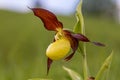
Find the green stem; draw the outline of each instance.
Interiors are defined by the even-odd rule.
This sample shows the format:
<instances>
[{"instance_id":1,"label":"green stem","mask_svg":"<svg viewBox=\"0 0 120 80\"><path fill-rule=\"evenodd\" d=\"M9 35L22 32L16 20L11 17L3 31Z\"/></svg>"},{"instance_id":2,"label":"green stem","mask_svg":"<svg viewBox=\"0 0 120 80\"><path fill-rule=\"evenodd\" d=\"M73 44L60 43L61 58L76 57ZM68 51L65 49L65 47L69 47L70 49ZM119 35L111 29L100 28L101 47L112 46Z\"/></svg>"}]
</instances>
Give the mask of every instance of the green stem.
<instances>
[{"instance_id":1,"label":"green stem","mask_svg":"<svg viewBox=\"0 0 120 80\"><path fill-rule=\"evenodd\" d=\"M84 43L84 47L83 60L83 70L84 76L84 80L87 80L88 78L88 69L87 60L86 51L86 47Z\"/></svg>"},{"instance_id":2,"label":"green stem","mask_svg":"<svg viewBox=\"0 0 120 80\"><path fill-rule=\"evenodd\" d=\"M80 1L76 9L76 10L77 24L75 25L74 32L84 34L85 36L85 29L84 22L84 18L82 14L82 6L83 0L80 0ZM78 49L81 54L82 54L83 58L83 68L84 80L87 80L88 78L88 69L87 60L86 51L86 47L85 43L79 43L79 48Z\"/></svg>"},{"instance_id":3,"label":"green stem","mask_svg":"<svg viewBox=\"0 0 120 80\"><path fill-rule=\"evenodd\" d=\"M84 80L87 80L88 78L88 71L87 58L86 51L86 47L85 43L82 44L83 48L82 47L83 51L82 49L83 53L83 68ZM84 20L82 13L82 6L83 0L81 0L77 9L78 15L79 13L78 17L80 21L81 25L81 33L85 35L85 31Z\"/></svg>"}]
</instances>

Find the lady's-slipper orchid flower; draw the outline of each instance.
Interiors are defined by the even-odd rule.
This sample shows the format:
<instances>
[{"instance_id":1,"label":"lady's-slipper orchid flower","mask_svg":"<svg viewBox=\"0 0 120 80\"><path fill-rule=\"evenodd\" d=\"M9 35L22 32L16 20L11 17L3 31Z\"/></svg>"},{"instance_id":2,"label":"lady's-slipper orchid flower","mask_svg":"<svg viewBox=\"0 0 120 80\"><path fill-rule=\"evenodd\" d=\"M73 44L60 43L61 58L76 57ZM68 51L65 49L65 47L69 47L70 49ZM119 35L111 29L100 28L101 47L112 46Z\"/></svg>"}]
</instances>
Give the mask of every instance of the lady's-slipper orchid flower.
<instances>
[{"instance_id":1,"label":"lady's-slipper orchid flower","mask_svg":"<svg viewBox=\"0 0 120 80\"><path fill-rule=\"evenodd\" d=\"M55 31L56 32L53 43L51 43L48 47L46 51L46 54L48 58L47 63L47 73L49 70L50 66L53 61L54 60L58 60L64 58L70 51L70 49L72 49L72 53L64 59L67 61L71 59L76 51L78 47L79 41L86 42L90 42L96 45L101 46L105 46L105 45L98 42L92 42L85 36L79 33L75 33L67 30L64 30L63 27L62 23L57 19L56 15L49 11L41 8L30 8L34 13L34 15L40 18L44 24L44 26L47 30L51 31Z\"/></svg>"}]
</instances>

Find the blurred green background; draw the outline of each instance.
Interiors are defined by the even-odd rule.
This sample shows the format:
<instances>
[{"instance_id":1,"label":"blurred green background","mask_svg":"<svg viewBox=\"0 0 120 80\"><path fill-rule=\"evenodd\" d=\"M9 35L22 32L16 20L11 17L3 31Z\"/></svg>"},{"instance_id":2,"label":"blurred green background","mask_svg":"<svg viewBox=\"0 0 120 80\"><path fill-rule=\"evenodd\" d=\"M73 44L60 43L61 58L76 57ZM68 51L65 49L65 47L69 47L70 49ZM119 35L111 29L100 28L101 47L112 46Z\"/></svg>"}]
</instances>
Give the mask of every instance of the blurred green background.
<instances>
[{"instance_id":1,"label":"blurred green background","mask_svg":"<svg viewBox=\"0 0 120 80\"><path fill-rule=\"evenodd\" d=\"M82 59L81 54L77 53L74 56L70 61L66 62L64 60L56 61L52 65L48 76L46 76L46 58L47 60L45 53L47 47L52 41L54 36L54 32L45 30L41 21L31 13L22 14L5 11L0 11L0 80L27 80L33 78L46 78L44 77L52 78L55 80L70 80L70 79L68 75L62 68L63 65L76 71L81 74L82 74ZM87 15L86 17L85 15L85 21L86 33L87 37L94 41L98 41L103 43L106 44L106 48L95 46L89 43L87 43L87 51L88 63L90 70L90 75L95 76L100 67L105 59L111 52L113 49L114 53L113 60L111 65L110 72L109 80L119 80L120 78L120 73L119 69L120 65L120 37L120 25L110 18L106 18L105 16L91 16ZM75 25L76 20L74 15L70 15L72 16L58 16L59 20L64 23L64 28L68 28L73 29L74 23Z\"/></svg>"}]
</instances>

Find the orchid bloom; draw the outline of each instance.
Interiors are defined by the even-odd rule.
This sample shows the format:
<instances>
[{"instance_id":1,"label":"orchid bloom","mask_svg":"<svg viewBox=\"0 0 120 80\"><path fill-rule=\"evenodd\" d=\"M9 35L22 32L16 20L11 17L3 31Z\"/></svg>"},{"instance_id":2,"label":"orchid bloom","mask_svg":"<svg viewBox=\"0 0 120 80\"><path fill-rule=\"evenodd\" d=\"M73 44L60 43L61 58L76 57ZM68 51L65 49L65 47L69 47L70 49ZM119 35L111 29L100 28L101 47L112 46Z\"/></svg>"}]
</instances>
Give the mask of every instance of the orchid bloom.
<instances>
[{"instance_id":1,"label":"orchid bloom","mask_svg":"<svg viewBox=\"0 0 120 80\"><path fill-rule=\"evenodd\" d=\"M66 61L70 60L72 58L78 47L79 41L84 42L90 42L96 45L100 46L104 46L105 45L98 42L92 42L85 36L83 34L77 33L72 32L68 30L64 30L63 28L63 24L57 19L56 15L49 11L41 8L30 8L34 13L35 16L39 17L42 21L43 23L45 28L50 31L55 31L56 33L54 39L54 40L48 47L46 51L46 54L48 58L47 63L47 73L49 70L50 66L54 59L55 60L59 60L65 57L70 51L70 49L72 49L72 53L65 58Z\"/></svg>"}]
</instances>

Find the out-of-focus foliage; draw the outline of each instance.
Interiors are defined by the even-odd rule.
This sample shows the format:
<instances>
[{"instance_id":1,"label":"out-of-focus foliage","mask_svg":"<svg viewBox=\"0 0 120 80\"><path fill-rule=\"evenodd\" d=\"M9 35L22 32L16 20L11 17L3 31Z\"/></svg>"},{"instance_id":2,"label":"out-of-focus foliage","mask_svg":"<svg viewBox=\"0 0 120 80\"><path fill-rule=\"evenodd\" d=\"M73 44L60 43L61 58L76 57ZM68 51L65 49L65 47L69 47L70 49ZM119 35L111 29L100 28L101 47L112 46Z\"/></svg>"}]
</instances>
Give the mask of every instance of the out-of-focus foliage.
<instances>
[{"instance_id":1,"label":"out-of-focus foliage","mask_svg":"<svg viewBox=\"0 0 120 80\"><path fill-rule=\"evenodd\" d=\"M30 80L53 80L51 79L47 79L39 78L35 78L33 79L27 79Z\"/></svg>"},{"instance_id":2,"label":"out-of-focus foliage","mask_svg":"<svg viewBox=\"0 0 120 80\"><path fill-rule=\"evenodd\" d=\"M96 0L98 1L94 0L84 0L83 5L83 7L84 13L88 14L99 15L103 14L101 15L105 14L106 15L111 15L109 16L113 15L115 9L115 5L112 0Z\"/></svg>"}]
</instances>

